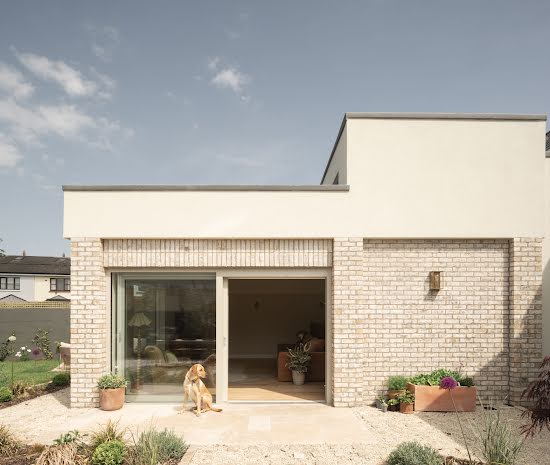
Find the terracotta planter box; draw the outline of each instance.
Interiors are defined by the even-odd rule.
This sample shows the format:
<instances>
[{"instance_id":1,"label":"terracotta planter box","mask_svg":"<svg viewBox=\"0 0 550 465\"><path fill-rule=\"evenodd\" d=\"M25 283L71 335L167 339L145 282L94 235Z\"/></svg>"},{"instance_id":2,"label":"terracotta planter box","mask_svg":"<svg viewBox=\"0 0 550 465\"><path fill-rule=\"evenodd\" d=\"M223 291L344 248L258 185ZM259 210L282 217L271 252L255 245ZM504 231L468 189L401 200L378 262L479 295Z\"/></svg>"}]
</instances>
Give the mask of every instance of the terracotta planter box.
<instances>
[{"instance_id":1,"label":"terracotta planter box","mask_svg":"<svg viewBox=\"0 0 550 465\"><path fill-rule=\"evenodd\" d=\"M123 407L125 399L125 388L118 388L114 389L99 389L99 393L100 407L101 410L110 411L121 409Z\"/></svg>"},{"instance_id":2,"label":"terracotta planter box","mask_svg":"<svg viewBox=\"0 0 550 465\"><path fill-rule=\"evenodd\" d=\"M400 403L400 406L399 411L404 414L410 414L414 413L414 404L412 403Z\"/></svg>"},{"instance_id":3,"label":"terracotta planter box","mask_svg":"<svg viewBox=\"0 0 550 465\"><path fill-rule=\"evenodd\" d=\"M433 386L415 385L408 383L406 388L415 395L415 400L414 407L415 411L451 412L455 410L450 392L437 386ZM452 395L458 412L472 412L476 410L477 387L464 387L460 386L452 390Z\"/></svg>"}]
</instances>

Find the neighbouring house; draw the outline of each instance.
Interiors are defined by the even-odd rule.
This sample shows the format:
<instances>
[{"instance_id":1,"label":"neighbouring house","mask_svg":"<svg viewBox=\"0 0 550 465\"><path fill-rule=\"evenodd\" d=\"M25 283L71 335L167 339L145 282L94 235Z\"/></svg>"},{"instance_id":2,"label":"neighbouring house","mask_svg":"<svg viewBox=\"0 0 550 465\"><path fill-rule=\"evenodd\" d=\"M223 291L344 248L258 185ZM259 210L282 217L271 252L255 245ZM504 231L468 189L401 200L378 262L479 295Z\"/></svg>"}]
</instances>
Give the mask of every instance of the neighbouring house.
<instances>
[{"instance_id":1,"label":"neighbouring house","mask_svg":"<svg viewBox=\"0 0 550 465\"><path fill-rule=\"evenodd\" d=\"M334 406L354 406L372 402L384 390L390 374L410 375L442 367L458 369L474 377L484 398L519 404L523 387L536 375L543 349L542 269L548 270L550 159L545 157L545 116L484 114L402 114L348 113L344 117L320 185L202 186L198 185L64 186L64 237L71 239L72 281L71 324L71 406L97 406L96 381L103 373L116 370L129 378L128 401L180 400L183 375L192 363L202 362L208 374L207 382L218 402L240 400L323 400ZM286 349L295 343L299 331L306 331L312 343L312 362L304 386L292 385L286 363Z\"/></svg>"},{"instance_id":2,"label":"neighbouring house","mask_svg":"<svg viewBox=\"0 0 550 465\"><path fill-rule=\"evenodd\" d=\"M28 301L26 302L39 302L51 300L65 299L70 300L70 258L64 257L50 257L19 255L0 256L0 302L5 303Z\"/></svg>"}]
</instances>

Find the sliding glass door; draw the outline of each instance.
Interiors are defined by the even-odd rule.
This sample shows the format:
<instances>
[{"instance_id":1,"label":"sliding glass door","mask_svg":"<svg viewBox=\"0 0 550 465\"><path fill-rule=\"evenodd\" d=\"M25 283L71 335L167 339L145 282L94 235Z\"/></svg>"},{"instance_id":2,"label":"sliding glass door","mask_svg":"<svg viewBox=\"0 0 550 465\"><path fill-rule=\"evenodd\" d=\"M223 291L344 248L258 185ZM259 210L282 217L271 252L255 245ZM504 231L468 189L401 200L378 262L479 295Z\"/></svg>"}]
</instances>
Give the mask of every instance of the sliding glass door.
<instances>
[{"instance_id":1,"label":"sliding glass door","mask_svg":"<svg viewBox=\"0 0 550 465\"><path fill-rule=\"evenodd\" d=\"M216 283L214 274L186 275L129 274L116 276L116 309L115 314L117 339L114 365L128 378L127 401L181 401L183 393L182 385L186 373L193 364L200 363L206 368L207 376L204 382L214 396L216 392Z\"/></svg>"}]
</instances>

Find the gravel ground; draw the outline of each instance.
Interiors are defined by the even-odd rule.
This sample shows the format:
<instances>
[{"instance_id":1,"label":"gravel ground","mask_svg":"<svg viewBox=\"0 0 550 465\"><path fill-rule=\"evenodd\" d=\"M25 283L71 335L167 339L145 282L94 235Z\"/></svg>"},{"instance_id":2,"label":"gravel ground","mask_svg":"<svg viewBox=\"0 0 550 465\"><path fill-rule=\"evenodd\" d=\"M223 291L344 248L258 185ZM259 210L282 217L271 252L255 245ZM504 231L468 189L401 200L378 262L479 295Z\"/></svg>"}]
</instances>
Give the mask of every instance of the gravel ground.
<instances>
[{"instance_id":1,"label":"gravel ground","mask_svg":"<svg viewBox=\"0 0 550 465\"><path fill-rule=\"evenodd\" d=\"M334 444L318 445L263 445L244 447L224 445L192 448L191 465L255 465L259 464L274 465L338 465L343 464L356 465L381 465L393 449L401 442L414 440L433 447L443 455L450 455L463 458L467 457L459 427L454 413L417 413L413 415L403 415L399 413L383 413L373 408L367 407L356 409L356 413L363 421L367 429L365 443L356 444L347 446ZM545 431L534 439L526 442L518 465L541 465L550 463L550 433ZM471 446L475 445L476 429L475 424L482 424L484 411L478 408L476 413L463 413L460 417ZM520 417L522 410L510 407L502 407L501 418L518 431L521 424ZM474 448L474 453L479 453L479 449Z\"/></svg>"}]
</instances>

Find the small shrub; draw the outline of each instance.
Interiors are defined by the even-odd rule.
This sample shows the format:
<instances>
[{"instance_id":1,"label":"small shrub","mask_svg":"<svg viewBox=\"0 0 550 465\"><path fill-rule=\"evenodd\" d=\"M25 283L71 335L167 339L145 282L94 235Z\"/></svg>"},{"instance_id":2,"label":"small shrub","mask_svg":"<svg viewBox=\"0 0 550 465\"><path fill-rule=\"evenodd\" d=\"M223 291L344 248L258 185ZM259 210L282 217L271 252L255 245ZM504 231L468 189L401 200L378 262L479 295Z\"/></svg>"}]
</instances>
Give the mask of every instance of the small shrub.
<instances>
[{"instance_id":1,"label":"small shrub","mask_svg":"<svg viewBox=\"0 0 550 465\"><path fill-rule=\"evenodd\" d=\"M7 457L16 453L20 449L21 443L17 439L8 426L4 425L0 425L0 457Z\"/></svg>"},{"instance_id":2,"label":"small shrub","mask_svg":"<svg viewBox=\"0 0 550 465\"><path fill-rule=\"evenodd\" d=\"M400 402L398 403L409 404L413 404L415 400L415 395L412 393L408 391L404 391L404 392L400 394L395 398Z\"/></svg>"},{"instance_id":3,"label":"small shrub","mask_svg":"<svg viewBox=\"0 0 550 465\"><path fill-rule=\"evenodd\" d=\"M127 381L123 376L115 374L106 374L99 378L97 385L98 389L110 389L125 388L127 385Z\"/></svg>"},{"instance_id":4,"label":"small shrub","mask_svg":"<svg viewBox=\"0 0 550 465\"><path fill-rule=\"evenodd\" d=\"M500 417L500 410L484 410L484 420L481 428L477 428L477 433L481 447L483 457L488 464L511 465L516 464L524 442L513 431Z\"/></svg>"},{"instance_id":5,"label":"small shrub","mask_svg":"<svg viewBox=\"0 0 550 465\"><path fill-rule=\"evenodd\" d=\"M158 431L153 426L149 426L146 430L141 433L138 440L133 449L133 460L129 461L134 465L156 465L170 460L179 461L185 453L188 447L184 440L173 432L168 430Z\"/></svg>"},{"instance_id":6,"label":"small shrub","mask_svg":"<svg viewBox=\"0 0 550 465\"><path fill-rule=\"evenodd\" d=\"M12 387L11 390L14 397L17 397L23 395L29 387L29 384L25 382L15 382Z\"/></svg>"},{"instance_id":7,"label":"small shrub","mask_svg":"<svg viewBox=\"0 0 550 465\"><path fill-rule=\"evenodd\" d=\"M76 443L72 442L48 447L44 449L40 456L38 458L35 465L79 465L87 463L87 460L83 457L78 457L78 447Z\"/></svg>"},{"instance_id":8,"label":"small shrub","mask_svg":"<svg viewBox=\"0 0 550 465\"><path fill-rule=\"evenodd\" d=\"M0 387L0 402L7 402L11 401L14 397L12 392L10 388L6 387L2 387L1 389Z\"/></svg>"},{"instance_id":9,"label":"small shrub","mask_svg":"<svg viewBox=\"0 0 550 465\"><path fill-rule=\"evenodd\" d=\"M92 465L120 465L124 462L124 458L126 454L126 446L122 441L116 440L101 443L94 451L92 457Z\"/></svg>"},{"instance_id":10,"label":"small shrub","mask_svg":"<svg viewBox=\"0 0 550 465\"><path fill-rule=\"evenodd\" d=\"M50 347L51 343L49 336L49 332L41 329L38 329L32 341L36 347L38 347L44 356L47 360L51 360L53 358L53 354Z\"/></svg>"},{"instance_id":11,"label":"small shrub","mask_svg":"<svg viewBox=\"0 0 550 465\"><path fill-rule=\"evenodd\" d=\"M463 377L465 378L461 378L458 380L461 386L468 387L472 387L475 385L474 382L473 378L469 377Z\"/></svg>"},{"instance_id":12,"label":"small shrub","mask_svg":"<svg viewBox=\"0 0 550 465\"><path fill-rule=\"evenodd\" d=\"M416 442L407 442L399 444L397 448L392 451L387 460L387 465L443 465L444 459L438 454L436 450L430 447L424 446Z\"/></svg>"},{"instance_id":13,"label":"small shrub","mask_svg":"<svg viewBox=\"0 0 550 465\"><path fill-rule=\"evenodd\" d=\"M68 372L61 372L57 374L52 378L52 384L55 386L68 386L70 383L70 373Z\"/></svg>"},{"instance_id":14,"label":"small shrub","mask_svg":"<svg viewBox=\"0 0 550 465\"><path fill-rule=\"evenodd\" d=\"M15 333L12 333L6 340L1 343L0 344L0 362L1 362L5 361L7 357L14 354L14 343L16 340Z\"/></svg>"},{"instance_id":15,"label":"small shrub","mask_svg":"<svg viewBox=\"0 0 550 465\"><path fill-rule=\"evenodd\" d=\"M534 435L541 432L545 426L550 432L550 356L546 356L540 366L540 371L538 376L535 380L531 382L522 394L522 398L525 398L533 403L532 408L524 411L521 417L527 417L529 422L522 426L522 432L526 437Z\"/></svg>"},{"instance_id":16,"label":"small shrub","mask_svg":"<svg viewBox=\"0 0 550 465\"><path fill-rule=\"evenodd\" d=\"M63 434L58 438L53 441L55 445L60 445L74 443L78 443L82 440L83 436L78 430L72 430L67 433Z\"/></svg>"},{"instance_id":17,"label":"small shrub","mask_svg":"<svg viewBox=\"0 0 550 465\"><path fill-rule=\"evenodd\" d=\"M406 385L409 380L407 377L401 376L391 376L388 380L388 390L404 390L406 387Z\"/></svg>"},{"instance_id":18,"label":"small shrub","mask_svg":"<svg viewBox=\"0 0 550 465\"><path fill-rule=\"evenodd\" d=\"M106 425L101 427L96 431L91 434L90 445L91 449L96 449L100 445L112 441L117 441L124 442L125 429L119 429L118 422L114 422L109 420Z\"/></svg>"},{"instance_id":19,"label":"small shrub","mask_svg":"<svg viewBox=\"0 0 550 465\"><path fill-rule=\"evenodd\" d=\"M456 371L444 369L439 369L426 374L419 374L411 378L410 381L413 384L417 385L438 386L443 378L447 377L451 377L456 380L461 379L460 373Z\"/></svg>"}]
</instances>

